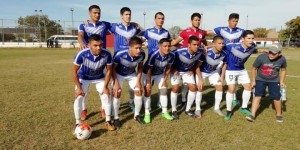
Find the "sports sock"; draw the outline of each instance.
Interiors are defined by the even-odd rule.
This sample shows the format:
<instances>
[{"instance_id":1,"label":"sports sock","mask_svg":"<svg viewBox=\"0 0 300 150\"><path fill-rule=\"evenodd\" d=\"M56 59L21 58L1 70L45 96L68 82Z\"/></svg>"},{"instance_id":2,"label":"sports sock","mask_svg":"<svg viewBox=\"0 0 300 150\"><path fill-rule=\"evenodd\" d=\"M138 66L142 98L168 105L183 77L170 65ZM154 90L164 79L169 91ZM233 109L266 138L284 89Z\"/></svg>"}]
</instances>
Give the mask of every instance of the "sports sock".
<instances>
[{"instance_id":1,"label":"sports sock","mask_svg":"<svg viewBox=\"0 0 300 150\"><path fill-rule=\"evenodd\" d=\"M248 106L248 104L250 100L251 95L251 91L245 90L243 90L242 99L243 97L242 102L242 108L247 108Z\"/></svg>"},{"instance_id":2,"label":"sports sock","mask_svg":"<svg viewBox=\"0 0 300 150\"><path fill-rule=\"evenodd\" d=\"M186 111L188 111L192 108L191 107L193 104L196 96L196 92L193 92L189 90L187 100Z\"/></svg>"},{"instance_id":3,"label":"sports sock","mask_svg":"<svg viewBox=\"0 0 300 150\"><path fill-rule=\"evenodd\" d=\"M79 95L74 101L74 106L73 104L75 118L76 124L79 124L81 122L80 119L82 108L82 101L84 98L83 96Z\"/></svg>"},{"instance_id":4,"label":"sports sock","mask_svg":"<svg viewBox=\"0 0 300 150\"><path fill-rule=\"evenodd\" d=\"M195 99L196 107L196 111L199 110L201 110L201 106L200 108L202 97L202 92L197 91L196 94L196 101Z\"/></svg>"},{"instance_id":5,"label":"sports sock","mask_svg":"<svg viewBox=\"0 0 300 150\"><path fill-rule=\"evenodd\" d=\"M233 95L232 93L227 92L226 97L226 105L227 111L232 111L232 107Z\"/></svg>"},{"instance_id":6,"label":"sports sock","mask_svg":"<svg viewBox=\"0 0 300 150\"><path fill-rule=\"evenodd\" d=\"M151 102L151 98L149 97L143 97L144 104L145 110L145 115L149 115L150 113Z\"/></svg>"},{"instance_id":7,"label":"sports sock","mask_svg":"<svg viewBox=\"0 0 300 150\"><path fill-rule=\"evenodd\" d=\"M143 101L142 103L142 96L136 96L136 94L134 98L135 110L135 115L133 116L136 116L140 114L140 112L142 105Z\"/></svg>"},{"instance_id":8,"label":"sports sock","mask_svg":"<svg viewBox=\"0 0 300 150\"><path fill-rule=\"evenodd\" d=\"M119 99L114 97L113 100L113 105L114 119L119 119L119 114L118 116L120 105L120 100Z\"/></svg>"},{"instance_id":9,"label":"sports sock","mask_svg":"<svg viewBox=\"0 0 300 150\"><path fill-rule=\"evenodd\" d=\"M105 111L106 117L106 121L110 121L111 119L111 101L108 99L110 99L108 95L107 94L104 94L100 95L100 96L102 104L102 109L106 110Z\"/></svg>"},{"instance_id":10,"label":"sports sock","mask_svg":"<svg viewBox=\"0 0 300 150\"><path fill-rule=\"evenodd\" d=\"M167 95L161 95L160 93L160 101L162 109L162 113L166 113L167 111L167 106L168 102Z\"/></svg>"},{"instance_id":11,"label":"sports sock","mask_svg":"<svg viewBox=\"0 0 300 150\"><path fill-rule=\"evenodd\" d=\"M219 110L220 108L220 104L222 100L222 98L223 92L221 91L215 91L215 101L214 110Z\"/></svg>"},{"instance_id":12,"label":"sports sock","mask_svg":"<svg viewBox=\"0 0 300 150\"><path fill-rule=\"evenodd\" d=\"M172 111L177 111L176 105L177 107L177 99L178 93L174 93L172 90L171 95L171 101Z\"/></svg>"}]
</instances>

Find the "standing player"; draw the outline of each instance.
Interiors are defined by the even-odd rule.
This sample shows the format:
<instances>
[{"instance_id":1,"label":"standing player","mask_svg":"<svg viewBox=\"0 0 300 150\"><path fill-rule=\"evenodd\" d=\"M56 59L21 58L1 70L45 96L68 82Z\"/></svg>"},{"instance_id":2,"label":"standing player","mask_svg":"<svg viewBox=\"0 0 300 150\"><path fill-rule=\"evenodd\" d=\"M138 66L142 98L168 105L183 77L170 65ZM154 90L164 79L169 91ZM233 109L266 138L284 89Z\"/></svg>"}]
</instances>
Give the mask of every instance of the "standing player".
<instances>
[{"instance_id":1,"label":"standing player","mask_svg":"<svg viewBox=\"0 0 300 150\"><path fill-rule=\"evenodd\" d=\"M113 81L114 79L113 87L113 91L114 95L113 100L114 120L114 124L116 128L120 128L121 125L119 119L119 113L118 115L120 104L120 98L122 89L123 81L125 80L129 83L129 87L134 93L135 112L134 117L140 124L144 124L145 123L143 119L139 114L142 106L142 85L141 81L143 65L143 61L145 58L145 54L143 50L141 49L142 47L142 41L140 38L136 37L132 37L129 42L129 49L127 49L117 52L114 57L113 74ZM137 71L136 73L136 69L137 67Z\"/></svg>"},{"instance_id":2,"label":"standing player","mask_svg":"<svg viewBox=\"0 0 300 150\"><path fill-rule=\"evenodd\" d=\"M82 102L88 94L88 88L90 84L95 84L96 88L99 93L100 97L106 113L106 121L105 125L108 130L114 130L115 128L111 123L110 112L111 114L111 106L110 95L108 87L109 82L111 78L112 64L112 56L108 50L102 48L103 41L101 39L101 35L94 34L89 37L89 44L90 48L85 49L81 51L76 55L72 71L73 79L76 85L74 107L74 112L77 126L81 122L80 118L80 114L82 110ZM105 68L108 70L104 73Z\"/></svg>"},{"instance_id":3,"label":"standing player","mask_svg":"<svg viewBox=\"0 0 300 150\"><path fill-rule=\"evenodd\" d=\"M103 48L106 48L106 35L111 27L111 25L109 22L101 21L100 20L101 14L101 10L99 6L97 5L91 5L89 8L89 13L90 19L87 23L83 23L79 25L78 34L78 42L80 46L79 47L80 50L85 49L88 45L88 37L92 35L93 34L97 34L101 36L102 38L103 44Z\"/></svg>"},{"instance_id":4,"label":"standing player","mask_svg":"<svg viewBox=\"0 0 300 150\"><path fill-rule=\"evenodd\" d=\"M158 45L159 40L163 38L171 39L170 33L165 29L162 27L164 23L165 17L163 13L161 12L157 12L155 15L155 20L154 18L155 26L152 28L146 29L142 38L142 39L145 43L146 39L148 43L148 54L149 54L153 51L158 49L159 46Z\"/></svg>"},{"instance_id":5,"label":"standing player","mask_svg":"<svg viewBox=\"0 0 300 150\"><path fill-rule=\"evenodd\" d=\"M198 13L193 13L191 16L191 24L192 26L184 30L180 33L179 37L172 41L171 46L178 45L182 40L183 42L182 47L187 47L188 45L189 37L194 36L196 36L199 40L200 47L202 42L205 45L207 45L207 42L205 38L206 34L206 31L200 29L199 26L200 28L201 19L201 15ZM187 89L188 89L185 84L182 89L182 106L185 106L186 102L186 97Z\"/></svg>"},{"instance_id":6,"label":"standing player","mask_svg":"<svg viewBox=\"0 0 300 150\"><path fill-rule=\"evenodd\" d=\"M238 27L237 26L239 19L239 14L235 13L231 13L229 16L228 22L228 26L223 27L219 27L215 28L212 32L211 30L207 31L207 34L210 35L218 35L223 37L225 45L231 43L236 43L240 42L240 40L241 36L244 31L245 30ZM236 88L235 91L233 103L233 105L236 106L238 105L238 101L236 97Z\"/></svg>"},{"instance_id":7,"label":"standing player","mask_svg":"<svg viewBox=\"0 0 300 150\"><path fill-rule=\"evenodd\" d=\"M228 86L228 90L226 96L226 101L227 113L225 117L225 120L230 120L232 115L232 103L235 90L236 82L243 85L244 90L242 96L242 107L239 111L244 114L251 115L251 112L247 109L249 100L250 100L251 94L251 89L249 76L244 66L245 63L250 56L255 50L256 45L253 43L254 39L254 32L250 30L245 30L242 35L242 42L230 44L226 45L226 56L228 61L224 64L226 68L225 77L226 82Z\"/></svg>"},{"instance_id":8,"label":"standing player","mask_svg":"<svg viewBox=\"0 0 300 150\"><path fill-rule=\"evenodd\" d=\"M210 84L215 87L215 103L214 110L218 115L223 116L224 116L221 110L220 109L220 104L222 99L223 91L223 86L225 71L226 68L223 69L220 77L219 71L217 68L219 64L223 61L226 62L226 54L223 50L224 46L224 41L223 37L219 36L215 36L213 39L213 47L209 48L206 53L206 54L201 56L202 63L200 67L203 83L207 77L208 79ZM196 113L197 111L201 112L201 108L200 106L202 98L202 95L203 87L201 91L198 90L196 94ZM196 79L196 83L198 84L198 76ZM201 114L199 118L200 120L201 116Z\"/></svg>"},{"instance_id":9,"label":"standing player","mask_svg":"<svg viewBox=\"0 0 300 150\"><path fill-rule=\"evenodd\" d=\"M171 70L171 65L173 64L174 58L174 54L170 52L170 46L171 48L170 40L166 38L162 38L159 42L159 49L154 51L149 54L148 59L144 65L143 72L143 80L145 93L144 94L145 118L144 116L144 120L146 124L151 122L150 114L151 94L152 84L153 80L157 85L160 92L160 101L162 108L162 117L168 120L173 120L173 119L169 114L167 110L168 99L167 96L167 89L168 87L167 80Z\"/></svg>"},{"instance_id":10,"label":"standing player","mask_svg":"<svg viewBox=\"0 0 300 150\"><path fill-rule=\"evenodd\" d=\"M171 98L172 112L172 116L174 120L179 119L176 106L177 104L177 98L179 86L179 82L181 78L183 82L183 84L187 85L189 90L187 98L187 103L186 107L185 112L188 116L194 117L194 112L192 112L191 107L195 99L197 87L195 83L194 73L196 69L199 70L195 73L197 73L199 80L198 89L202 89L202 85L203 85L202 79L199 67L200 61L200 56L202 55L203 49L199 49L199 41L198 37L194 36L191 36L188 41L188 47L181 48L174 51L173 52L175 55L174 64L173 62L172 68L171 81L172 87ZM198 117L199 114L196 114L196 117Z\"/></svg>"},{"instance_id":11,"label":"standing player","mask_svg":"<svg viewBox=\"0 0 300 150\"><path fill-rule=\"evenodd\" d=\"M97 5L91 5L89 8L89 12L90 20L86 23L80 24L79 26L78 33L78 37L79 49L82 50L88 47L88 38L93 34L97 34L101 36L103 44L102 43L103 48L106 48L106 35L111 27L111 24L109 23L110 22L100 21L101 14L101 10L99 6ZM86 119L87 114L86 103L84 98L83 101L83 105L82 103L83 110L81 113L81 119L84 120ZM102 107L101 113L104 118L105 116L105 114L104 107Z\"/></svg>"},{"instance_id":12,"label":"standing player","mask_svg":"<svg viewBox=\"0 0 300 150\"><path fill-rule=\"evenodd\" d=\"M126 49L128 50L129 46L129 42L131 38L138 34L140 31L140 30L134 23L130 23L131 19L131 12L130 8L126 7L122 7L124 8L121 8L120 13L122 21L122 22L117 24L113 24L111 28L111 31L114 35L114 52L115 54L119 51Z\"/></svg>"}]
</instances>

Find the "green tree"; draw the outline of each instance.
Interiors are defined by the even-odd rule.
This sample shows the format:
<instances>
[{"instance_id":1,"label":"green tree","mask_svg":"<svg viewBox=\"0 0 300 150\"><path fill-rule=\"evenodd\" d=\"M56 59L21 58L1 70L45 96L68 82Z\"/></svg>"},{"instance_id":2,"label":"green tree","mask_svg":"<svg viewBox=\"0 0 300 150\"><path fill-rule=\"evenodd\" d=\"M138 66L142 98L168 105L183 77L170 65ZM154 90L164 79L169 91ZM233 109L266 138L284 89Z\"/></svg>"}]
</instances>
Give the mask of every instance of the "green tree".
<instances>
[{"instance_id":1,"label":"green tree","mask_svg":"<svg viewBox=\"0 0 300 150\"><path fill-rule=\"evenodd\" d=\"M289 21L285 23L287 27L286 29L280 31L279 36L280 40L283 41L290 40L290 38L300 38L300 16L297 16L296 18Z\"/></svg>"},{"instance_id":2,"label":"green tree","mask_svg":"<svg viewBox=\"0 0 300 150\"><path fill-rule=\"evenodd\" d=\"M31 28L35 29L36 32L35 33L36 37L41 37L42 42L43 41L47 41L45 40L52 35L61 34L63 33L63 30L61 25L55 21L54 20L50 20L47 15L30 15L32 16L20 17L18 20L19 29L20 28Z\"/></svg>"},{"instance_id":3,"label":"green tree","mask_svg":"<svg viewBox=\"0 0 300 150\"><path fill-rule=\"evenodd\" d=\"M255 28L257 29L253 29L255 36L255 37L262 38L266 38L268 33L268 32L266 28Z\"/></svg>"},{"instance_id":4,"label":"green tree","mask_svg":"<svg viewBox=\"0 0 300 150\"><path fill-rule=\"evenodd\" d=\"M169 31L172 39L173 39L177 38L182 30L179 26L174 26L170 28Z\"/></svg>"}]
</instances>

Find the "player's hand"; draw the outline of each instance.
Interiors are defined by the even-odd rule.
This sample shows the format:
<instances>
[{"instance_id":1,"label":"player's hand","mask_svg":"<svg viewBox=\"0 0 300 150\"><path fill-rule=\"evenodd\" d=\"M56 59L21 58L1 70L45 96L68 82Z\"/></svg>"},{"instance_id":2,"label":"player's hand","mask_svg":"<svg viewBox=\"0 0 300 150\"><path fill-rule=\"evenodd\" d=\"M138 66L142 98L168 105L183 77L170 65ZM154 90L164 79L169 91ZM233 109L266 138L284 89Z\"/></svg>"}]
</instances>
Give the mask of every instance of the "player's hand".
<instances>
[{"instance_id":1,"label":"player's hand","mask_svg":"<svg viewBox=\"0 0 300 150\"><path fill-rule=\"evenodd\" d=\"M255 81L251 82L251 85L250 85L252 89L255 88L256 82Z\"/></svg>"},{"instance_id":2,"label":"player's hand","mask_svg":"<svg viewBox=\"0 0 300 150\"><path fill-rule=\"evenodd\" d=\"M119 98L121 93L121 89L118 83L115 83L113 87L113 95L117 97L118 98Z\"/></svg>"},{"instance_id":3,"label":"player's hand","mask_svg":"<svg viewBox=\"0 0 300 150\"><path fill-rule=\"evenodd\" d=\"M198 80L198 85L197 86L198 90L201 90L202 91L204 87L204 82L202 80Z\"/></svg>"},{"instance_id":4,"label":"player's hand","mask_svg":"<svg viewBox=\"0 0 300 150\"><path fill-rule=\"evenodd\" d=\"M224 85L224 79L220 77L218 80L218 82L219 82L222 84L220 85Z\"/></svg>"},{"instance_id":5,"label":"player's hand","mask_svg":"<svg viewBox=\"0 0 300 150\"><path fill-rule=\"evenodd\" d=\"M138 23L132 22L130 23L138 29L140 29L140 25ZM144 28L144 30L145 30L145 29Z\"/></svg>"},{"instance_id":6,"label":"player's hand","mask_svg":"<svg viewBox=\"0 0 300 150\"><path fill-rule=\"evenodd\" d=\"M149 95L150 97L151 93L151 83L147 83L146 86L145 91L146 89L145 94L145 95Z\"/></svg>"},{"instance_id":7,"label":"player's hand","mask_svg":"<svg viewBox=\"0 0 300 150\"><path fill-rule=\"evenodd\" d=\"M86 26L90 21L89 20L85 20L84 23Z\"/></svg>"},{"instance_id":8,"label":"player's hand","mask_svg":"<svg viewBox=\"0 0 300 150\"><path fill-rule=\"evenodd\" d=\"M175 76L179 76L180 75L178 71L176 70L174 70L173 73Z\"/></svg>"},{"instance_id":9,"label":"player's hand","mask_svg":"<svg viewBox=\"0 0 300 150\"><path fill-rule=\"evenodd\" d=\"M108 87L104 87L103 90L102 94L105 94L110 95L109 88Z\"/></svg>"},{"instance_id":10,"label":"player's hand","mask_svg":"<svg viewBox=\"0 0 300 150\"><path fill-rule=\"evenodd\" d=\"M85 96L85 94L81 88L77 88L75 91L75 95L74 93L75 98L76 98L81 95L81 96Z\"/></svg>"},{"instance_id":11,"label":"player's hand","mask_svg":"<svg viewBox=\"0 0 300 150\"><path fill-rule=\"evenodd\" d=\"M136 94L137 92L137 95L142 95L142 84L139 82L138 82L135 87L134 90Z\"/></svg>"},{"instance_id":12,"label":"player's hand","mask_svg":"<svg viewBox=\"0 0 300 150\"><path fill-rule=\"evenodd\" d=\"M86 45L82 43L82 44L79 45L79 51L83 50L84 49L88 47Z\"/></svg>"},{"instance_id":13,"label":"player's hand","mask_svg":"<svg viewBox=\"0 0 300 150\"><path fill-rule=\"evenodd\" d=\"M286 88L286 84L284 82L280 82L280 87L285 88Z\"/></svg>"}]
</instances>

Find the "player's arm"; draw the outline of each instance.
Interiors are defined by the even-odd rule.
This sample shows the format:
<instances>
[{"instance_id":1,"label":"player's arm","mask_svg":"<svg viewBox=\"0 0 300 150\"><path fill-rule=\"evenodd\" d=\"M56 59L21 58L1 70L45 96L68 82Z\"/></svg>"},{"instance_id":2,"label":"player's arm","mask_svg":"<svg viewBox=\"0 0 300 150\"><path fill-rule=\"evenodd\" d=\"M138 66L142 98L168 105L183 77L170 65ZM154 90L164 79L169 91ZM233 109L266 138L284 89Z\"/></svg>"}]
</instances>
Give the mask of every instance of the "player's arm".
<instances>
[{"instance_id":1,"label":"player's arm","mask_svg":"<svg viewBox=\"0 0 300 150\"><path fill-rule=\"evenodd\" d=\"M146 85L144 85L145 87L145 95L150 96L151 94L151 78L152 70L153 66L148 66L148 68L146 76Z\"/></svg>"},{"instance_id":2,"label":"player's arm","mask_svg":"<svg viewBox=\"0 0 300 150\"><path fill-rule=\"evenodd\" d=\"M215 36L217 34L212 30L208 30L207 29L206 34L210 36Z\"/></svg>"},{"instance_id":3,"label":"player's arm","mask_svg":"<svg viewBox=\"0 0 300 150\"><path fill-rule=\"evenodd\" d=\"M202 63L202 61L198 61L195 65L194 67L196 67L195 70L195 72L198 78L198 82L199 81L197 86L199 90L202 90L204 86L204 85L201 73L200 67Z\"/></svg>"},{"instance_id":4,"label":"player's arm","mask_svg":"<svg viewBox=\"0 0 300 150\"><path fill-rule=\"evenodd\" d=\"M138 64L137 73L137 80L136 87L140 89L141 91L142 89L141 78L142 76L143 62L141 62Z\"/></svg>"},{"instance_id":5,"label":"player's arm","mask_svg":"<svg viewBox=\"0 0 300 150\"><path fill-rule=\"evenodd\" d=\"M223 85L224 84L225 74L227 66L227 63L223 63L222 66L221 70L220 81L222 84Z\"/></svg>"},{"instance_id":6,"label":"player's arm","mask_svg":"<svg viewBox=\"0 0 300 150\"><path fill-rule=\"evenodd\" d=\"M118 91L120 88L119 82L117 76L116 68L118 64L117 63L113 63L112 68L112 77L114 82L113 87L113 91L114 93L118 93Z\"/></svg>"},{"instance_id":7,"label":"player's arm","mask_svg":"<svg viewBox=\"0 0 300 150\"><path fill-rule=\"evenodd\" d=\"M251 72L251 87L254 88L256 84L256 80L255 80L257 73L257 68L253 66L252 65Z\"/></svg>"},{"instance_id":8,"label":"player's arm","mask_svg":"<svg viewBox=\"0 0 300 150\"><path fill-rule=\"evenodd\" d=\"M282 87L286 87L285 82L286 77L287 73L287 69L285 68L281 68L281 72L280 81L280 86Z\"/></svg>"},{"instance_id":9,"label":"player's arm","mask_svg":"<svg viewBox=\"0 0 300 150\"><path fill-rule=\"evenodd\" d=\"M107 64L106 67L106 71L107 69L105 77L104 86L103 93L108 94L106 95L110 95L108 86L111 78L112 76L112 64Z\"/></svg>"},{"instance_id":10,"label":"player's arm","mask_svg":"<svg viewBox=\"0 0 300 150\"><path fill-rule=\"evenodd\" d=\"M81 83L79 82L79 78L77 73L80 68L80 66L74 64L72 70L72 77L75 84L77 88L75 92L75 98L79 96L79 95L84 96L85 94L82 89Z\"/></svg>"},{"instance_id":11,"label":"player's arm","mask_svg":"<svg viewBox=\"0 0 300 150\"><path fill-rule=\"evenodd\" d=\"M78 37L79 49L80 50L87 48L83 40L84 38L84 32L83 31L79 31L78 33Z\"/></svg>"},{"instance_id":12,"label":"player's arm","mask_svg":"<svg viewBox=\"0 0 300 150\"><path fill-rule=\"evenodd\" d=\"M179 44L183 39L184 38L178 37L177 38L171 41L171 46L175 46Z\"/></svg>"},{"instance_id":13,"label":"player's arm","mask_svg":"<svg viewBox=\"0 0 300 150\"><path fill-rule=\"evenodd\" d=\"M171 71L171 68L172 64L168 64L166 67L164 77L163 84L162 85L167 88L168 86L167 81Z\"/></svg>"}]
</instances>

